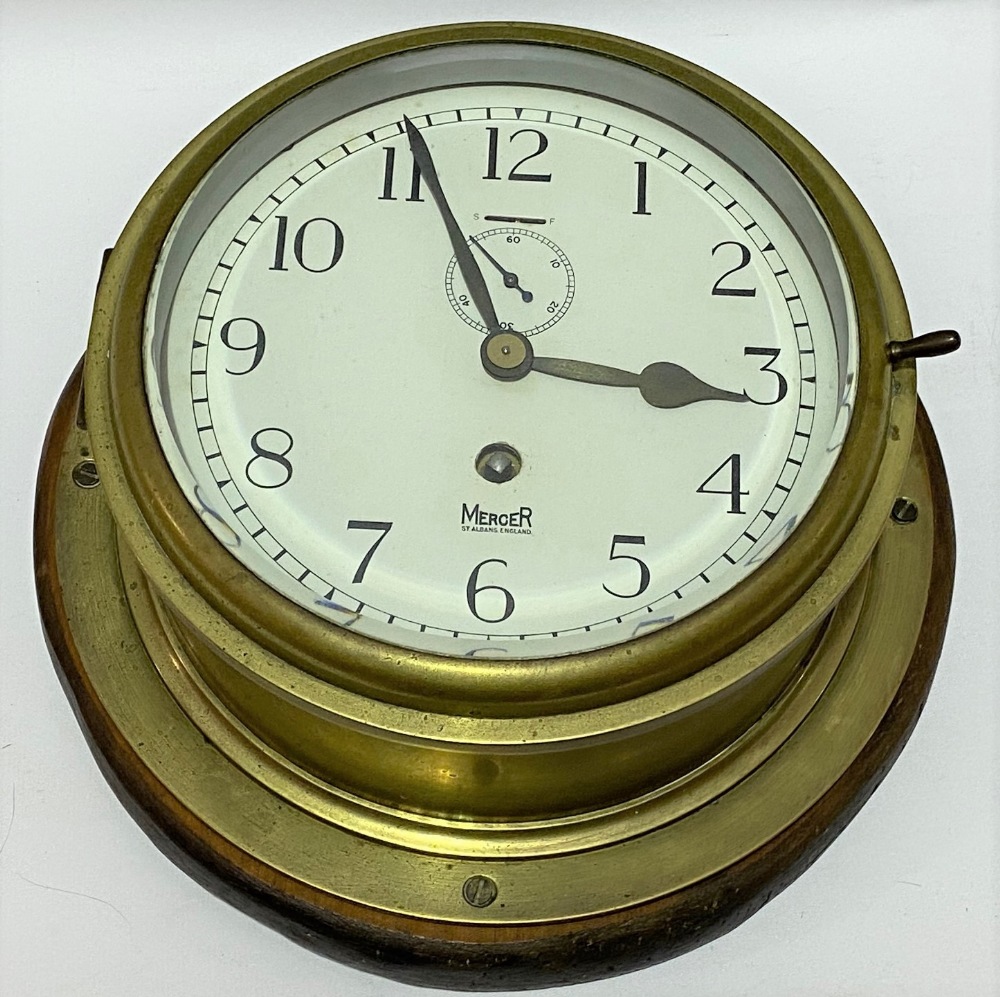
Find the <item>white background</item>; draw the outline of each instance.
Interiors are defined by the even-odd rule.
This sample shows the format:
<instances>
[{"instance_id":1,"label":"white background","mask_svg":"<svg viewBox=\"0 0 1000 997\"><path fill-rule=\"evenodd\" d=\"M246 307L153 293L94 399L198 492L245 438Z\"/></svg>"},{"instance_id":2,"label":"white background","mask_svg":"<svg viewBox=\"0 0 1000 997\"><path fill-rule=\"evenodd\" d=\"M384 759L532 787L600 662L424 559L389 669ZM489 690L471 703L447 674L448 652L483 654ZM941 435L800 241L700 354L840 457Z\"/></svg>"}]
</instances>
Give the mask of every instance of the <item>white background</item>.
<instances>
[{"instance_id":1,"label":"white background","mask_svg":"<svg viewBox=\"0 0 1000 997\"><path fill-rule=\"evenodd\" d=\"M99 260L158 171L203 125L251 90L299 63L366 37L425 24L500 17L570 23L623 34L690 58L744 87L794 124L834 163L872 215L899 270L917 332L954 326L966 340L960 353L921 364L920 392L939 435L954 495L960 562L950 630L929 702L908 748L870 803L811 870L737 931L679 960L623 978L568 989L572 997L661 995L975 995L1000 993L1000 642L998 635L1000 308L1000 3L987 0L655 0L624 2L337 2L0 0L0 333L2 337L0 658L0 993L12 996L402 995L422 992L342 967L300 948L210 895L165 859L127 815L97 771L47 656L35 609L30 542L33 482L45 426L60 388L84 348Z\"/></svg>"}]
</instances>

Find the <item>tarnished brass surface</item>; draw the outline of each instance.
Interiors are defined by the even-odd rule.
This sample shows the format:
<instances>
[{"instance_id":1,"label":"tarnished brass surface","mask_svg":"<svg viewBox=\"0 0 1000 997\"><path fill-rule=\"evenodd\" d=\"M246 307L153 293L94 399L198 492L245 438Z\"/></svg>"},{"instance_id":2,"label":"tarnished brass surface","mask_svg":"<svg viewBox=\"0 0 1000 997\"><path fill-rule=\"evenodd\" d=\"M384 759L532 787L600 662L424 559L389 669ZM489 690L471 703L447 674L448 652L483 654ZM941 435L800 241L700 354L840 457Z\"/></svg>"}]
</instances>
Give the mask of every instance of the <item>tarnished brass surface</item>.
<instances>
[{"instance_id":1,"label":"tarnished brass surface","mask_svg":"<svg viewBox=\"0 0 1000 997\"><path fill-rule=\"evenodd\" d=\"M85 671L90 694L136 759L164 792L244 854L328 895L386 911L443 922L529 926L639 906L709 879L761 847L818 802L864 749L896 694L916 645L928 595L936 515L920 443L899 486L920 512L911 524L888 523L877 549L789 683L760 721L713 757L681 774L665 774L660 785L622 804L569 816L559 813L497 821L463 813L425 816L408 804L404 763L395 772L400 796L390 805L307 772L261 740L211 691L191 656L170 644L155 604L127 561L121 573L116 530L104 500L104 483L86 490L73 482L73 467L89 452L88 437L64 416L60 434L53 441L50 505L55 528L44 574L59 591L62 632ZM485 871L498 886L501 902L474 908L461 895L465 881ZM464 791L471 801L489 796L501 770L470 767ZM471 757L498 758L485 736L497 727L487 719L484 734L463 746ZM593 783L601 782L596 767L584 762Z\"/></svg>"},{"instance_id":2,"label":"tarnished brass surface","mask_svg":"<svg viewBox=\"0 0 1000 997\"><path fill-rule=\"evenodd\" d=\"M718 676L703 675L679 682L653 706L646 702L632 703L633 709L592 710L554 718L543 715L510 721L457 718L441 713L383 709L381 704L353 701L357 719L338 711L338 698L307 673L285 674L290 688L281 688L247 669L243 664L197 644L195 634L182 634L167 625L174 663L165 676L168 682L181 666L202 698L212 692L221 706L278 755L344 792L394 810L422 813L456 821L544 821L570 814L586 814L622 806L634 812L634 801L691 772L737 740L763 717L799 674L802 659L814 636L810 633L749 678L729 679L726 661L717 666ZM134 568L124 577L137 583L132 603L136 618L149 618L149 608L136 603L151 596ZM190 685L178 683L175 693L180 701ZM806 701L800 706L799 719L813 703ZM277 672L289 671L273 661Z\"/></svg>"},{"instance_id":3,"label":"tarnished brass surface","mask_svg":"<svg viewBox=\"0 0 1000 997\"><path fill-rule=\"evenodd\" d=\"M385 930L404 953L434 941L434 959L448 961L453 945L530 943L619 918L642 923L674 898L714 895L720 922L748 906L727 894L732 873L766 854L770 878L778 882L802 856L774 845L824 807L875 742L921 653L921 698L929 679L925 615L933 604L940 631L949 593L930 593L936 544L952 528L939 460L928 469L929 428L915 438L916 382L913 360L889 364L886 344L910 337L906 308L891 264L869 220L838 176L796 132L737 88L681 60L610 36L539 25L479 24L416 31L354 47L296 70L243 101L193 141L147 193L111 255L99 289L85 368L85 422L76 420L81 382L75 376L54 417L40 476L36 545L40 596L50 641L99 749L133 798L197 859L306 922L352 939ZM841 457L813 510L776 555L733 591L676 625L617 647L540 661L455 659L389 647L331 625L270 590L218 545L176 485L159 448L146 404L141 367L142 316L150 275L165 234L191 190L223 150L272 108L330 75L405 48L489 39L534 40L634 62L700 92L755 130L796 173L820 208L843 253L858 310L861 358L856 410ZM864 788L853 785L822 823L834 827ZM908 702L893 745L903 738L920 702ZM917 513L892 516L902 494Z\"/></svg>"}]
</instances>

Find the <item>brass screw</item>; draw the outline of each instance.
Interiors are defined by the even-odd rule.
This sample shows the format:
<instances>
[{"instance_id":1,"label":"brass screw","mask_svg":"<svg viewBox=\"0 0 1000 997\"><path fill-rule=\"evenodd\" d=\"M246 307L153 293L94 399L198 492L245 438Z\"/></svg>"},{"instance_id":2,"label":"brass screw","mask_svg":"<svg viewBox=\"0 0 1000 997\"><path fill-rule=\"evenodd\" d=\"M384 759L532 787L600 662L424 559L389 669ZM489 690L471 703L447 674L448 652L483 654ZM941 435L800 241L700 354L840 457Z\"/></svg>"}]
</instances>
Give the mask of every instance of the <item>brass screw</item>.
<instances>
[{"instance_id":1,"label":"brass screw","mask_svg":"<svg viewBox=\"0 0 1000 997\"><path fill-rule=\"evenodd\" d=\"M73 468L72 475L74 483L79 487L88 489L96 487L100 484L100 476L96 465L93 460L82 460Z\"/></svg>"},{"instance_id":2,"label":"brass screw","mask_svg":"<svg viewBox=\"0 0 1000 997\"><path fill-rule=\"evenodd\" d=\"M907 525L915 522L918 516L918 508L915 502L905 497L899 497L895 502L891 512L892 519L897 523L903 525Z\"/></svg>"},{"instance_id":3,"label":"brass screw","mask_svg":"<svg viewBox=\"0 0 1000 997\"><path fill-rule=\"evenodd\" d=\"M463 899L471 906L479 908L485 908L494 902L498 894L497 884L489 877L482 875L475 875L466 880L462 889Z\"/></svg>"}]
</instances>

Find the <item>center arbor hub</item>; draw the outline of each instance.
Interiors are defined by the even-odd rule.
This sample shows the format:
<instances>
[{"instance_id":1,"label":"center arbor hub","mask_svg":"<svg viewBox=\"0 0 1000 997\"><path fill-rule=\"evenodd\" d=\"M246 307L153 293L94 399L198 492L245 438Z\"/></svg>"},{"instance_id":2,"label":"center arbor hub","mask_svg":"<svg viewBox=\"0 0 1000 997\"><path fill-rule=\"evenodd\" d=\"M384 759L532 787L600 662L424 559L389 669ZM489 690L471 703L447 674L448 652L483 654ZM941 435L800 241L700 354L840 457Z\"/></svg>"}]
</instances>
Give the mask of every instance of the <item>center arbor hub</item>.
<instances>
[{"instance_id":1,"label":"center arbor hub","mask_svg":"<svg viewBox=\"0 0 1000 997\"><path fill-rule=\"evenodd\" d=\"M505 381L517 380L527 375L531 371L534 354L530 343L521 333L510 331L501 331L490 334L482 341L480 353L484 368L494 378Z\"/></svg>"}]
</instances>

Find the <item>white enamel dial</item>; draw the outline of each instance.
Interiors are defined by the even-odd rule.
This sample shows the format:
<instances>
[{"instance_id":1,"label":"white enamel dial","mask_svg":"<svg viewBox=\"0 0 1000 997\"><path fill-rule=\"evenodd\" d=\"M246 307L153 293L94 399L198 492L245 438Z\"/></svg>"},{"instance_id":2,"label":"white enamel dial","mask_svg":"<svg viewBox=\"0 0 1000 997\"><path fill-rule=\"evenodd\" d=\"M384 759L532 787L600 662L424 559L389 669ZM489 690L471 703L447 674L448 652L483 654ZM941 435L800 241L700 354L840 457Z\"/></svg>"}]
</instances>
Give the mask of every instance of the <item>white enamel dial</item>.
<instances>
[{"instance_id":1,"label":"white enamel dial","mask_svg":"<svg viewBox=\"0 0 1000 997\"><path fill-rule=\"evenodd\" d=\"M606 59L533 48L529 67L514 44L467 51L459 71L453 52L383 61L308 92L263 121L211 171L179 215L161 255L146 311L146 381L157 432L179 484L221 543L270 586L324 618L387 642L452 655L539 657L617 644L691 614L729 590L775 552L807 513L831 471L849 421L857 359L853 306L837 252L811 202L771 154L702 100L626 66L607 71ZM487 374L479 353L489 322L471 299L441 212L414 165L402 119L411 119L430 151L440 184L504 326L529 335L534 354L639 373L652 364L676 364L710 394L678 407L656 407L635 387L567 380L536 369L512 382ZM476 458L491 447L517 454L517 471L503 481L484 475Z\"/></svg>"}]
</instances>

